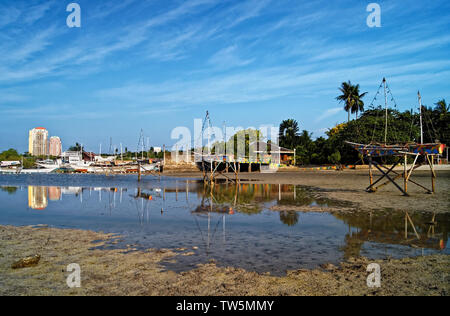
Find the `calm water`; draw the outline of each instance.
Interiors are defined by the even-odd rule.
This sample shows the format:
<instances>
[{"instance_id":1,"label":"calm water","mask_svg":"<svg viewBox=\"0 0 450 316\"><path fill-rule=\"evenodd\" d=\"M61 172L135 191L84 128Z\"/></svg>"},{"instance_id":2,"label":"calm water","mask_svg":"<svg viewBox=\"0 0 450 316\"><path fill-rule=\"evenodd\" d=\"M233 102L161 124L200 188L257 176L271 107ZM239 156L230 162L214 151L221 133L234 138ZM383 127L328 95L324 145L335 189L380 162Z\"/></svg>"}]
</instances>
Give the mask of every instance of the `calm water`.
<instances>
[{"instance_id":1,"label":"calm water","mask_svg":"<svg viewBox=\"0 0 450 316\"><path fill-rule=\"evenodd\" d=\"M450 216L424 212L411 217L416 233L409 219L401 212L385 211L370 215L315 213L299 213L294 211L276 212L270 210L271 206L282 205L286 207L314 205L340 207L331 201L313 199L303 187L288 185L263 185L249 184L239 186L220 184L212 190L195 181L183 180L145 178L138 188L136 177L129 176L63 175L0 175L0 225L32 225L45 224L53 227L86 229L124 235L119 243L108 247L125 247L130 244L139 249L152 248L187 248L198 247L193 256L178 256L175 264L171 262L164 263L168 269L179 271L187 270L213 259L220 265L239 267L259 272L270 272L279 276L289 269L312 268L324 263L338 263L348 257L361 256L372 258L400 257L439 253L450 253L447 243ZM405 233L405 219L408 223Z\"/></svg>"}]
</instances>

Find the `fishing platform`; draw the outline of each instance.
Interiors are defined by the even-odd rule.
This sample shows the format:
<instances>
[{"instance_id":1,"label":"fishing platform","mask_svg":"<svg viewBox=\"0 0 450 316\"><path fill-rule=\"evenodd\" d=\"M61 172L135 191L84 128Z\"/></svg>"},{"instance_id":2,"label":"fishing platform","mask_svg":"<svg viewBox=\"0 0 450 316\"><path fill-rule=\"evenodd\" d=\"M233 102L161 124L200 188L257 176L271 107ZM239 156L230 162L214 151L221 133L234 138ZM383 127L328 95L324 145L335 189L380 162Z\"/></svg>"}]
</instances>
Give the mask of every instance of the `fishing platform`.
<instances>
[{"instance_id":1,"label":"fishing platform","mask_svg":"<svg viewBox=\"0 0 450 316\"><path fill-rule=\"evenodd\" d=\"M347 141L346 143L359 152L369 163L369 176L370 184L366 189L367 192L372 193L376 192L382 187L392 183L405 196L409 196L408 191L408 182L416 185L430 194L436 193L436 180L435 159L444 153L446 146L440 143L432 143L424 144L423 137L422 98L418 92L420 117L421 140L420 144L415 142L400 144L387 145L388 115L387 94L389 91L385 77L380 87L384 87L384 94L386 115L385 134L384 143L379 143L361 144ZM411 179L413 172L424 165L429 166L431 175L431 189ZM390 167L381 161L387 157L393 157L394 161ZM382 174L375 182L374 180L374 167ZM396 166L403 164L403 172L399 172L395 170ZM408 158L412 157L413 163L408 167ZM396 181L403 178L403 186L399 185ZM374 99L374 101L379 93L379 89ZM374 160L381 157L380 161Z\"/></svg>"}]
</instances>

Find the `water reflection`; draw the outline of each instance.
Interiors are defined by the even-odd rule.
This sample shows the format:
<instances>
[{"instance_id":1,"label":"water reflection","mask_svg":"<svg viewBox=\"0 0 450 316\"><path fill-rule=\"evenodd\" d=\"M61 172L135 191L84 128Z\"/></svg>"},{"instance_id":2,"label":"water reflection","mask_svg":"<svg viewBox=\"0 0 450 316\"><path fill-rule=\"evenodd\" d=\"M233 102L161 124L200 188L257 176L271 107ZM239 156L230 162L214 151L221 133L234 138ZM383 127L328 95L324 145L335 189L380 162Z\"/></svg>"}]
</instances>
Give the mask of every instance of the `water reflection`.
<instances>
[{"instance_id":1,"label":"water reflection","mask_svg":"<svg viewBox=\"0 0 450 316\"><path fill-rule=\"evenodd\" d=\"M442 250L447 248L449 223L449 216L445 215L438 215L434 213L419 213L410 215L408 212L400 212L390 211L376 214L372 213L368 216L360 214L334 214L335 217L341 220L349 226L349 231L345 238L345 245L342 249L344 253L344 258L356 257L360 256L362 248L365 243L374 243L390 245L394 244L424 249Z\"/></svg>"},{"instance_id":2,"label":"water reflection","mask_svg":"<svg viewBox=\"0 0 450 316\"><path fill-rule=\"evenodd\" d=\"M43 210L47 208L48 204L48 196L47 192L48 192L47 187L32 186L28 186L28 206L33 209L38 210Z\"/></svg>"},{"instance_id":3,"label":"water reflection","mask_svg":"<svg viewBox=\"0 0 450 316\"><path fill-rule=\"evenodd\" d=\"M17 216L15 224L32 224L31 220L52 225L94 229L127 235L135 243L157 248L163 247L172 248L194 245L199 246L199 254L193 257L183 257L179 263L197 263L201 259L213 258L231 265L240 262L239 266L260 271L283 271L289 268L299 268L299 263L308 267L342 258L359 257L408 256L415 253L416 249L430 253L449 252L447 246L450 215L428 212L411 214L394 211L380 211L369 213L345 212L305 213L294 211L307 206L320 206L324 211L328 207L339 208L339 203L327 200L314 198L309 191L300 186L262 184L243 184L238 186L228 183L206 186L201 182L175 181L144 183L138 187L131 185L127 187L53 186L2 186L0 193L0 202L10 199L12 205L16 205L15 198L28 199L28 207L40 212L20 213L20 207L14 214L5 212L12 206L0 207L0 223L8 222L12 216Z\"/></svg>"},{"instance_id":4,"label":"water reflection","mask_svg":"<svg viewBox=\"0 0 450 316\"><path fill-rule=\"evenodd\" d=\"M6 192L10 194L12 194L16 193L16 192L18 188L16 187L5 186L1 186L0 189L1 191Z\"/></svg>"}]
</instances>

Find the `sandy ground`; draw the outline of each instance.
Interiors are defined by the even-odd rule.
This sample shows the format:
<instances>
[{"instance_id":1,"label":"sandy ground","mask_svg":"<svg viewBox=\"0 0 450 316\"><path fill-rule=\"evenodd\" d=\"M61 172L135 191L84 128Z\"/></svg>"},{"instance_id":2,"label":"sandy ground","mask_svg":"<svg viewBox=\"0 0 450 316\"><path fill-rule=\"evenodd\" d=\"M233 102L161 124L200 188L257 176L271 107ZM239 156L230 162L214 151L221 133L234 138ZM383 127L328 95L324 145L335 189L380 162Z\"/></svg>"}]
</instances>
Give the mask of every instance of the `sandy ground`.
<instances>
[{"instance_id":1,"label":"sandy ground","mask_svg":"<svg viewBox=\"0 0 450 316\"><path fill-rule=\"evenodd\" d=\"M428 194L426 191L412 183L409 184L408 192L410 196L406 197L391 183L383 187L376 193L368 193L364 190L369 186L368 170L346 170L341 172L335 171L283 171L272 174L252 173L241 173L240 178L244 182L249 181L262 183L279 184L295 184L310 187L316 196L340 201L350 202L354 208L361 210L368 210L389 209L415 211L428 211L444 213L450 211L450 170L437 170L436 186L437 190L436 194ZM430 171L418 170L412 175L411 179L431 189L431 182ZM173 172L168 174L171 176L200 178L202 173L196 172ZM399 179L397 182L402 188L403 180ZM379 173L375 173L374 178L376 180Z\"/></svg>"},{"instance_id":2,"label":"sandy ground","mask_svg":"<svg viewBox=\"0 0 450 316\"><path fill-rule=\"evenodd\" d=\"M263 275L234 268L219 268L214 263L199 265L197 269L179 274L169 271L164 271L159 262L164 259L176 260L175 253L169 250L151 250L144 252L129 252L129 250L105 250L95 249L115 236L85 231L53 229L44 227L10 227L0 226L0 295L179 295L183 296L210 295L224 296L265 295L275 296L288 295L450 295L450 256L432 256L413 259L374 261L381 266L381 288L368 288L366 281L369 274L366 270L370 262L365 259L352 259L338 267L330 265L314 270L289 271L285 277L275 277L267 274ZM81 288L70 289L65 282L69 274L65 268L72 263L78 263L81 268ZM39 254L41 259L37 266L12 270L11 266L18 260ZM186 248L185 254L194 251Z\"/></svg>"}]
</instances>

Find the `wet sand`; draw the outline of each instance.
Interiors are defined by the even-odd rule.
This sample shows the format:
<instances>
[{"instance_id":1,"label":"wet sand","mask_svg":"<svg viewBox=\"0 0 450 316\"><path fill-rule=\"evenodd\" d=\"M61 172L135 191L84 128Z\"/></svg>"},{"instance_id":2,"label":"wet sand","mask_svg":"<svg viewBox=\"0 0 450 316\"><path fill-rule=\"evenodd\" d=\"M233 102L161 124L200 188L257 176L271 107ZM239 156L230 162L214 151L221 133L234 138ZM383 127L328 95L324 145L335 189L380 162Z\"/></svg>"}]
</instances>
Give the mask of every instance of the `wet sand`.
<instances>
[{"instance_id":1,"label":"wet sand","mask_svg":"<svg viewBox=\"0 0 450 316\"><path fill-rule=\"evenodd\" d=\"M283 171L271 174L253 173L241 173L240 178L243 182L279 184L291 184L309 187L315 196L349 203L355 210L368 211L383 209L406 210L412 212L416 211L421 212L425 211L441 213L450 212L450 170L437 170L436 186L437 190L436 194L429 194L421 188L410 182L408 192L411 196L405 197L391 182L375 193L368 193L364 190L369 186L368 170L346 170L341 172L335 171ZM431 189L430 170L416 170L411 179ZM201 172L170 172L168 176L195 178L201 178ZM404 181L400 179L396 182L402 187ZM379 173L373 173L376 180Z\"/></svg>"},{"instance_id":2,"label":"wet sand","mask_svg":"<svg viewBox=\"0 0 450 316\"><path fill-rule=\"evenodd\" d=\"M169 271L164 271L160 263L163 259L176 260L175 253L169 250L151 250L144 252L135 251L131 248L123 250L101 250L97 248L115 236L87 231L54 229L43 227L12 227L0 226L0 295L177 295L186 296L209 295L225 296L266 295L274 296L289 295L450 295L450 256L438 255L413 259L372 261L380 264L382 273L381 288L369 289L365 283L369 273L365 271L370 262L364 258L352 259L338 267L329 265L320 269L310 270L289 271L285 277L277 277L259 274L235 268L219 268L214 263L199 265L197 269L179 274ZM69 274L65 268L72 263L78 263L81 268L81 288L71 289L66 285L66 279ZM37 266L13 270L11 266L18 260L39 254L41 259ZM187 249L182 252L187 255L196 249Z\"/></svg>"}]
</instances>

